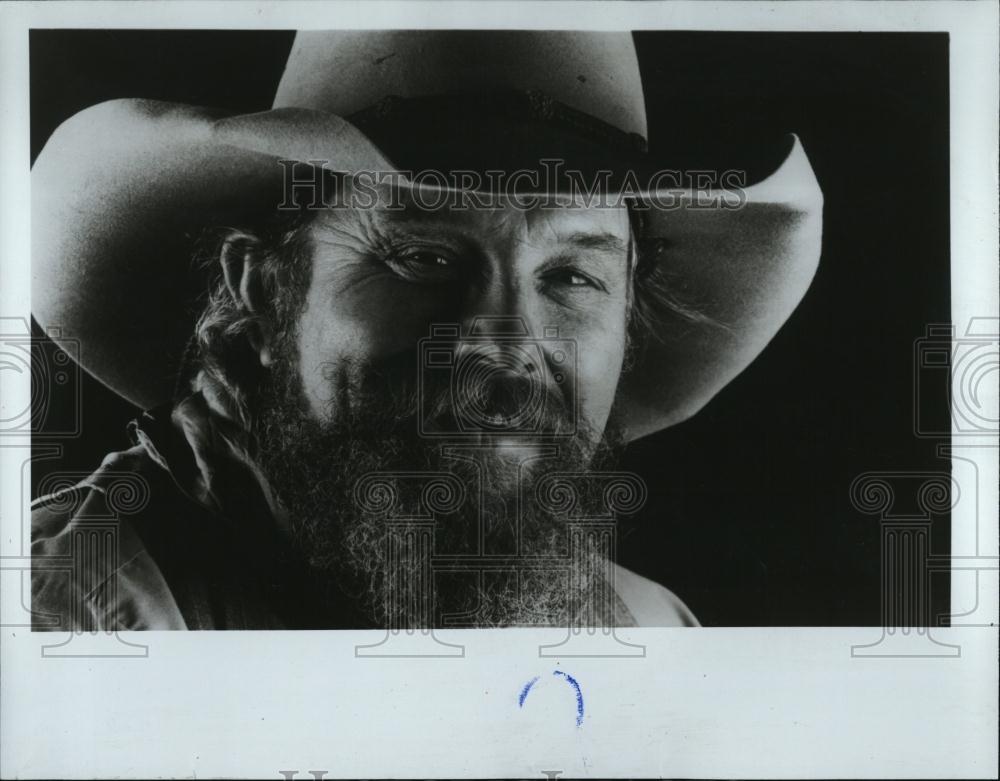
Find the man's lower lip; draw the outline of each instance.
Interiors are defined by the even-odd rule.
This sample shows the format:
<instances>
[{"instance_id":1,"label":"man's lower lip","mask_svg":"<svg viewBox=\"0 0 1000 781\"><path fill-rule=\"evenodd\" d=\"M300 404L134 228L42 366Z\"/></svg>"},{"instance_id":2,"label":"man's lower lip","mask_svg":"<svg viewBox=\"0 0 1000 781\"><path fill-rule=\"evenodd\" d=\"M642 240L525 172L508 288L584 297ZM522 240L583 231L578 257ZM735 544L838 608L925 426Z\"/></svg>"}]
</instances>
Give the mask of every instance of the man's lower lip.
<instances>
[{"instance_id":1,"label":"man's lower lip","mask_svg":"<svg viewBox=\"0 0 1000 781\"><path fill-rule=\"evenodd\" d=\"M501 430L505 428L514 428L517 424L515 418L499 414L485 416L485 423L492 427L496 427Z\"/></svg>"},{"instance_id":2,"label":"man's lower lip","mask_svg":"<svg viewBox=\"0 0 1000 781\"><path fill-rule=\"evenodd\" d=\"M538 453L541 445L537 440L521 435L502 434L502 433L479 432L469 437L468 441L477 445L492 447L499 450Z\"/></svg>"}]
</instances>

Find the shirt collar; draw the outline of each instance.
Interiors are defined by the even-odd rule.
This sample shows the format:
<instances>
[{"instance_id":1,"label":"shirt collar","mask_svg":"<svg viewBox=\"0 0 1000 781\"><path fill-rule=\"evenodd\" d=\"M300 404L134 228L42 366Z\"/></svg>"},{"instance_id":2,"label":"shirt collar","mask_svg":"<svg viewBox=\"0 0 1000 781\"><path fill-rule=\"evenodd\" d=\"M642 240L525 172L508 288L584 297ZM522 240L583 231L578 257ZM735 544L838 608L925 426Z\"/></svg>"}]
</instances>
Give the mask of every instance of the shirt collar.
<instances>
[{"instance_id":1,"label":"shirt collar","mask_svg":"<svg viewBox=\"0 0 1000 781\"><path fill-rule=\"evenodd\" d=\"M248 433L213 407L201 391L195 391L179 401L144 412L129 425L129 433L134 443L142 446L151 459L169 473L178 488L193 500L243 528L248 524L273 528L286 528L286 516L253 457L252 439Z\"/></svg>"}]
</instances>

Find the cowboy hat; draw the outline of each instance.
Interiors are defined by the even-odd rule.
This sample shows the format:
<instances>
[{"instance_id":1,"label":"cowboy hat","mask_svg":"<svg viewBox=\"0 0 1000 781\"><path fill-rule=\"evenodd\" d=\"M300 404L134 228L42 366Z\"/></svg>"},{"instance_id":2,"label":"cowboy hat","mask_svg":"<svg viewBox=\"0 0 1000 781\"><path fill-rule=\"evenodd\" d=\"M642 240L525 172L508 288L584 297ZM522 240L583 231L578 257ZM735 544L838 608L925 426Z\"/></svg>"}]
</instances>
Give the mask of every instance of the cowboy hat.
<instances>
[{"instance_id":1,"label":"cowboy hat","mask_svg":"<svg viewBox=\"0 0 1000 781\"><path fill-rule=\"evenodd\" d=\"M656 170L646 146L645 104L635 51L630 34L538 31L355 31L298 33L270 111L240 115L205 107L129 99L98 104L66 120L48 141L32 169L33 311L38 322L80 342L80 361L86 370L134 404L147 408L170 400L207 283L190 259L194 242L206 227L246 223L273 210L286 173L276 160L320 161L333 172L382 171L437 165L482 170L498 165L508 168L558 153L596 168ZM704 405L762 351L801 300L820 260L822 195L800 142L790 135L786 157L769 176L742 190L739 208L697 208L698 192L670 190L681 208L645 210L641 239L664 239L669 250L662 254L678 293L698 309L698 319L662 324L620 386L615 415L631 440L686 419Z\"/></svg>"}]
</instances>

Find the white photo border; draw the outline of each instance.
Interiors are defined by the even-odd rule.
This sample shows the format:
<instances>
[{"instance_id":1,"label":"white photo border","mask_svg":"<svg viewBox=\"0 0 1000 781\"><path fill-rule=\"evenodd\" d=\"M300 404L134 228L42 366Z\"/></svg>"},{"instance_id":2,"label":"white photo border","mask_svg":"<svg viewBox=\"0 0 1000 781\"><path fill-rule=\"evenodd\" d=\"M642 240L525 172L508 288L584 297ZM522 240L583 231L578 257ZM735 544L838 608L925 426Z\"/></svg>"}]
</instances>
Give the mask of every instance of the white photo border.
<instances>
[{"instance_id":1,"label":"white photo border","mask_svg":"<svg viewBox=\"0 0 1000 781\"><path fill-rule=\"evenodd\" d=\"M54 638L6 626L0 633L0 777L288 777L412 777L720 777L997 777L997 575L952 571L952 613L977 605L992 625L935 629L937 642L961 646L961 655L947 658L856 658L850 649L879 639L876 628L647 630L619 631L621 639L647 647L643 657L582 659L539 656L538 645L560 641L551 630L451 631L440 637L466 646L460 658L356 659L355 645L379 641L379 632L279 632L137 633L121 638L149 652L124 658L47 658L41 652ZM950 39L952 321L998 317L998 10L992 2L455 2L237 2L3 3L0 9L0 316L30 319L28 30L32 28L534 28L780 31L947 31ZM0 611L17 610L20 549L30 444L0 441L0 520L4 562ZM981 480L978 519L956 509L952 520L954 551L968 543L969 525L997 552L997 437L985 436L975 456ZM1 372L0 406L18 410L30 395L27 376ZM586 700L586 722L577 727L573 689L557 684L569 672ZM538 677L538 695L518 703L526 682ZM997 408L996 387L984 404Z\"/></svg>"}]
</instances>

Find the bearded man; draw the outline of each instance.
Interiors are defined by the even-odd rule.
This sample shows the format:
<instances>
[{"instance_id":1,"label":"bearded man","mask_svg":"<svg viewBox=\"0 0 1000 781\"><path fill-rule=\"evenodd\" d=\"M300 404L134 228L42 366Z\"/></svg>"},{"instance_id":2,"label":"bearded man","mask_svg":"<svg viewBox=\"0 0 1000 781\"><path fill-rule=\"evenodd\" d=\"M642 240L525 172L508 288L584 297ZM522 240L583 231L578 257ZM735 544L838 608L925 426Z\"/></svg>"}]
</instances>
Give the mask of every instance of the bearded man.
<instances>
[{"instance_id":1,"label":"bearded man","mask_svg":"<svg viewBox=\"0 0 1000 781\"><path fill-rule=\"evenodd\" d=\"M147 412L130 426L134 447L109 456L93 476L36 500L33 518L33 608L37 628L175 629L574 625L693 626L698 622L675 594L614 564L613 515L641 505L642 481L613 469L622 445L693 415L763 349L803 296L818 264L822 197L797 139L775 173L739 194L670 189L646 150L645 110L634 47L627 33L378 31L299 33L270 112L233 116L202 107L129 100L100 104L69 119L51 138L33 168L33 260L36 319L80 341L82 366ZM79 532L90 517L116 517L112 563L79 555ZM123 513L113 505L114 481L132 475L145 498ZM67 558L81 563L69 573L49 564ZM547 177L555 160L569 176ZM412 171L444 172L432 182Z\"/></svg>"}]
</instances>

